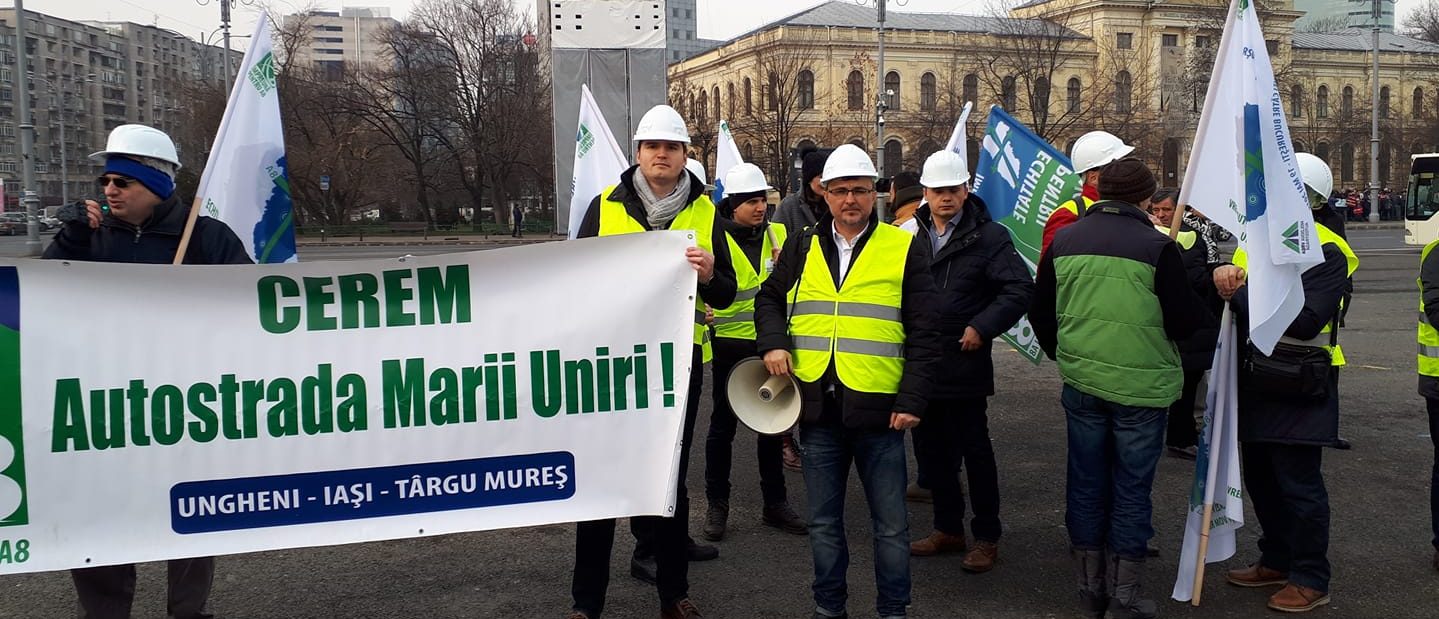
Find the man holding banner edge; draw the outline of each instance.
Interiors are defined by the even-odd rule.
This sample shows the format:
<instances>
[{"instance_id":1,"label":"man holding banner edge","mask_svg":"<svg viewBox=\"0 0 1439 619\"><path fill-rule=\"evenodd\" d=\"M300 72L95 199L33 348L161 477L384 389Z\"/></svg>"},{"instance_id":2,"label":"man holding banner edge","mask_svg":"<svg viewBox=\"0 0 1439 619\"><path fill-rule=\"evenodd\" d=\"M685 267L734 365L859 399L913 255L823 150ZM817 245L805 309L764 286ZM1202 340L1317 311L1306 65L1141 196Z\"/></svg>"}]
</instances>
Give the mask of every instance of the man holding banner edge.
<instances>
[{"instance_id":1,"label":"man holding banner edge","mask_svg":"<svg viewBox=\"0 0 1439 619\"><path fill-rule=\"evenodd\" d=\"M685 147L691 142L683 118L670 106L658 105L643 115L634 135L637 164L622 173L618 182L594 198L579 228L577 238L635 233L661 229L694 229L697 246L687 249L686 257L699 274L689 392L683 429L674 514L670 517L651 516L631 518L631 527L643 546L648 541L655 555L655 578L663 619L684 619L702 616L689 598L687 581L690 540L687 531L689 507L686 485L688 463L703 377L703 365L712 357L704 306L722 309L732 304L738 287L728 245L714 205L705 194L705 184L686 169ZM569 619L599 619L603 610L616 520L578 522L572 590L574 603Z\"/></svg>"}]
</instances>

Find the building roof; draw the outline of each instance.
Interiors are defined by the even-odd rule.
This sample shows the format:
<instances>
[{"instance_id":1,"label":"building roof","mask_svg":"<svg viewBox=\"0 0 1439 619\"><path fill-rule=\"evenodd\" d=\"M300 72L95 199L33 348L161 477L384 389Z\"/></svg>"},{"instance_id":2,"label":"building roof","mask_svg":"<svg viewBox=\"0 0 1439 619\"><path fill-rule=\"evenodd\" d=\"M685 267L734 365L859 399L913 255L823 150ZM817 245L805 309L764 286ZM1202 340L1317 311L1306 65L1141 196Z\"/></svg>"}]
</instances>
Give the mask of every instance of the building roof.
<instances>
[{"instance_id":1,"label":"building roof","mask_svg":"<svg viewBox=\"0 0 1439 619\"><path fill-rule=\"evenodd\" d=\"M1082 34L1054 23L1042 20L943 13L909 13L890 10L886 13L886 30L945 31L1000 34L1010 33L1015 34L1042 33L1046 35L1058 34L1065 37L1086 38ZM743 39L756 33L787 25L798 26L870 28L877 27L877 13L875 8L840 0L831 0L770 23L735 37L731 41Z\"/></svg>"},{"instance_id":2,"label":"building roof","mask_svg":"<svg viewBox=\"0 0 1439 619\"><path fill-rule=\"evenodd\" d=\"M1341 31L1321 33L1309 32L1295 32L1292 36L1292 44L1294 48L1303 49L1348 51L1370 51L1372 47L1372 30L1356 29L1346 29ZM1380 51L1387 52L1439 53L1439 46L1425 41L1391 33L1380 32Z\"/></svg>"}]
</instances>

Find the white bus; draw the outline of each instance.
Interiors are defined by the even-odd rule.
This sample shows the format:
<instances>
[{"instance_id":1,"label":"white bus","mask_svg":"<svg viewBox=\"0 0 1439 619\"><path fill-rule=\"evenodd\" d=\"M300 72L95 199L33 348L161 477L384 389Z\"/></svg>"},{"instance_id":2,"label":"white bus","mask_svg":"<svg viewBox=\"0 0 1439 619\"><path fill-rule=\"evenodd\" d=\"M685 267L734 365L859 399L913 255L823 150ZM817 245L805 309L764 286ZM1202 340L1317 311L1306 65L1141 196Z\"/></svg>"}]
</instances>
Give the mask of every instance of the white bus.
<instances>
[{"instance_id":1,"label":"white bus","mask_svg":"<svg viewBox=\"0 0 1439 619\"><path fill-rule=\"evenodd\" d=\"M1405 207L1405 243L1409 245L1426 245L1439 237L1439 191L1436 191L1436 180L1439 180L1439 153L1413 154Z\"/></svg>"}]
</instances>

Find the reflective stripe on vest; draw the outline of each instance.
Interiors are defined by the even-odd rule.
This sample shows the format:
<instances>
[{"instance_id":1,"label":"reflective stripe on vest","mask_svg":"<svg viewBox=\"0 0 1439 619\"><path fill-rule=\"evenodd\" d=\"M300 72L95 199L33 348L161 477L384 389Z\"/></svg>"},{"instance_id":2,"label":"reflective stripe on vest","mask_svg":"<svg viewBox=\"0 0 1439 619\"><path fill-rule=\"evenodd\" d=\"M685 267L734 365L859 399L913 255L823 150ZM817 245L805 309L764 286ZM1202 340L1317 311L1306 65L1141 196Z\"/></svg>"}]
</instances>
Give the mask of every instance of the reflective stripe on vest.
<instances>
[{"instance_id":1,"label":"reflective stripe on vest","mask_svg":"<svg viewBox=\"0 0 1439 619\"><path fill-rule=\"evenodd\" d=\"M730 248L730 253L736 273L738 290L734 302L727 308L715 311L715 337L751 340L756 339L756 330L753 320L754 301L764 280L768 278L773 262L773 246L769 234L764 234L760 254L760 263L766 267L756 271L735 240L727 232L725 236ZM770 228L774 233L774 239L779 246L783 245L787 236L783 224L771 223Z\"/></svg>"},{"instance_id":2,"label":"reflective stripe on vest","mask_svg":"<svg viewBox=\"0 0 1439 619\"><path fill-rule=\"evenodd\" d=\"M691 230L695 232L696 246L714 254L712 239L716 210L709 198L703 194L677 214L668 229L673 230ZM613 200L612 195L617 186L609 186L601 194L598 236L607 236L645 232L644 226L630 216L622 202ZM713 353L706 321L706 307L696 293L695 325L693 331L693 343L702 347L704 363L712 359Z\"/></svg>"},{"instance_id":3,"label":"reflective stripe on vest","mask_svg":"<svg viewBox=\"0 0 1439 619\"><path fill-rule=\"evenodd\" d=\"M1280 341L1300 345L1322 347L1329 351L1333 366L1342 366L1346 363L1342 348L1337 343L1331 346L1329 336L1334 323L1325 323L1319 335L1309 340L1299 340L1282 336ZM1359 260L1345 239L1323 225L1316 222L1315 229L1321 245L1335 244L1346 257L1346 275L1351 278L1359 265ZM1241 247L1235 250L1232 262L1243 269L1247 264L1247 252ZM1342 312L1344 305L1341 298L1339 310Z\"/></svg>"},{"instance_id":4,"label":"reflective stripe on vest","mask_svg":"<svg viewBox=\"0 0 1439 619\"><path fill-rule=\"evenodd\" d=\"M1187 251L1193 248L1197 240L1197 234L1193 231L1187 231L1181 230L1174 239L1182 250ZM1170 235L1170 228L1156 224L1155 229L1166 236Z\"/></svg>"},{"instance_id":5,"label":"reflective stripe on vest","mask_svg":"<svg viewBox=\"0 0 1439 619\"><path fill-rule=\"evenodd\" d=\"M1418 346L1417 361L1418 375L1439 378L1439 331L1428 321L1425 304L1423 300L1424 290L1422 278L1418 278L1418 282L1420 294L1420 308L1417 335ZM1426 244L1421 254L1421 271L1424 262L1435 247L1439 245L1439 239Z\"/></svg>"},{"instance_id":6,"label":"reflective stripe on vest","mask_svg":"<svg viewBox=\"0 0 1439 619\"><path fill-rule=\"evenodd\" d=\"M818 382L833 361L839 381L854 391L896 394L903 373L905 332L901 317L904 270L913 236L887 224L876 224L875 230L849 268L840 288L836 290L830 268L817 238L812 240L798 283L792 291L790 332L794 346L794 376L805 382Z\"/></svg>"},{"instance_id":7,"label":"reflective stripe on vest","mask_svg":"<svg viewBox=\"0 0 1439 619\"><path fill-rule=\"evenodd\" d=\"M1068 211L1078 217L1082 217L1083 215L1080 210L1079 204L1083 203L1083 209L1087 212L1088 208L1096 202L1082 195L1077 198L1066 202L1060 207Z\"/></svg>"}]
</instances>

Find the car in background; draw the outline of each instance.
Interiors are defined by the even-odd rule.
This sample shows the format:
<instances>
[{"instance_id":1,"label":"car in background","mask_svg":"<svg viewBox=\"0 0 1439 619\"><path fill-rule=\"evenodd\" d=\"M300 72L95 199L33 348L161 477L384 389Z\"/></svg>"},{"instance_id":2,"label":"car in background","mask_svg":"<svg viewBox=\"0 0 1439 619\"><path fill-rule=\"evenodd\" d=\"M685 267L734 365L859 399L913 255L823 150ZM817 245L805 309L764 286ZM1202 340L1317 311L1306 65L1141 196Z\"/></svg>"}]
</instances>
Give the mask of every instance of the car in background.
<instances>
[{"instance_id":1,"label":"car in background","mask_svg":"<svg viewBox=\"0 0 1439 619\"><path fill-rule=\"evenodd\" d=\"M25 213L0 213L0 234L8 236L23 235L27 233L27 222Z\"/></svg>"}]
</instances>

